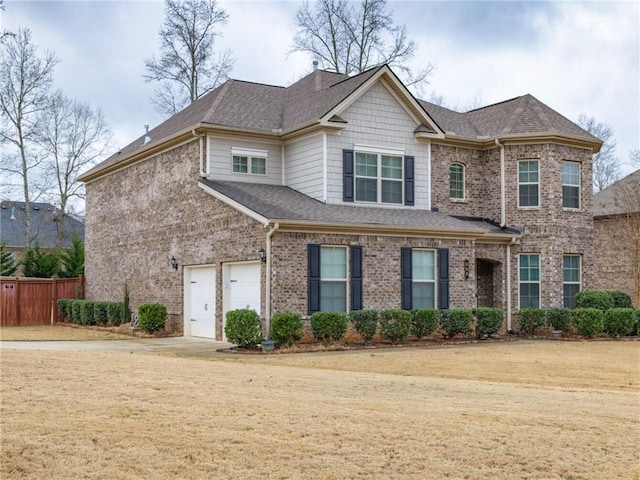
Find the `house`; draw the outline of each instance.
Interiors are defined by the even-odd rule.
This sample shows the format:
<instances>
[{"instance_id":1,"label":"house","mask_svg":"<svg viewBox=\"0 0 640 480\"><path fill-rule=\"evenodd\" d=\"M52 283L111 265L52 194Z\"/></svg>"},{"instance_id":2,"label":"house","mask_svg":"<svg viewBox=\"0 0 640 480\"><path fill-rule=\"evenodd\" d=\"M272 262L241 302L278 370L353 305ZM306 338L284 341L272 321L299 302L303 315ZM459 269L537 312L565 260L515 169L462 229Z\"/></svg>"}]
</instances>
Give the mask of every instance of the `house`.
<instances>
[{"instance_id":1,"label":"house","mask_svg":"<svg viewBox=\"0 0 640 480\"><path fill-rule=\"evenodd\" d=\"M607 291L621 291L630 295L634 302L635 308L640 308L640 169L595 194L593 198L594 250L599 253L595 258L594 264L595 280L595 288Z\"/></svg>"},{"instance_id":2,"label":"house","mask_svg":"<svg viewBox=\"0 0 640 480\"><path fill-rule=\"evenodd\" d=\"M415 98L386 64L353 77L317 70L286 88L231 79L81 176L86 185L86 297L101 301L121 298L126 280L134 307L146 301L167 304L171 328L189 335L224 339L224 316L230 309L250 307L260 313L268 330L270 318L277 312L292 311L308 315L321 310L496 306L506 311L506 329L517 328L519 308L570 305L577 290L593 286L592 155L600 149L601 142L529 94L462 114Z\"/></svg>"},{"instance_id":3,"label":"house","mask_svg":"<svg viewBox=\"0 0 640 480\"><path fill-rule=\"evenodd\" d=\"M60 240L63 248L72 248L72 239L76 236L84 241L84 224L73 216L65 215L64 229L61 233L60 218L61 214L60 210L49 203L35 202L30 202L30 234L33 247L36 243L42 248L57 248ZM7 251L13 252L17 262L26 250L25 202L3 201L0 204L0 241L5 243Z\"/></svg>"}]
</instances>

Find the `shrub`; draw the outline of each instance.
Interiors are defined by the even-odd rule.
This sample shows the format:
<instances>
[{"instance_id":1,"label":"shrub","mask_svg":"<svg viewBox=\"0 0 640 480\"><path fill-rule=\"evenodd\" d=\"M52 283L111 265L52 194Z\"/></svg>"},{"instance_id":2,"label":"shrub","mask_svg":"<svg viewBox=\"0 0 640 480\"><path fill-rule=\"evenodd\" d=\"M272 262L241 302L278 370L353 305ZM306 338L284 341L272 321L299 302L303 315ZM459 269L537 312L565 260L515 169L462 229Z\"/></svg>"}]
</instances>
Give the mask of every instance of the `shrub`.
<instances>
[{"instance_id":1,"label":"shrub","mask_svg":"<svg viewBox=\"0 0 640 480\"><path fill-rule=\"evenodd\" d=\"M520 310L520 327L522 331L529 335L533 335L538 328L543 328L547 326L546 319L546 314L545 310L539 309L529 308L525 308Z\"/></svg>"},{"instance_id":2,"label":"shrub","mask_svg":"<svg viewBox=\"0 0 640 480\"><path fill-rule=\"evenodd\" d=\"M423 337L432 333L438 328L438 319L439 317L438 310L429 308L424 308L422 309L415 309L411 311L412 322L411 333L419 340L423 338Z\"/></svg>"},{"instance_id":3,"label":"shrub","mask_svg":"<svg viewBox=\"0 0 640 480\"><path fill-rule=\"evenodd\" d=\"M595 308L604 311L614 307L614 301L612 296L609 292L590 290L584 290L576 294L576 308Z\"/></svg>"},{"instance_id":4,"label":"shrub","mask_svg":"<svg viewBox=\"0 0 640 480\"><path fill-rule=\"evenodd\" d=\"M130 301L128 283L125 279L123 299L123 305L122 322L128 322L132 321L132 318L130 306Z\"/></svg>"},{"instance_id":5,"label":"shrub","mask_svg":"<svg viewBox=\"0 0 640 480\"><path fill-rule=\"evenodd\" d=\"M467 334L472 332L473 312L469 309L453 309L449 310L440 310L440 325L444 331L447 338L452 338L457 334Z\"/></svg>"},{"instance_id":6,"label":"shrub","mask_svg":"<svg viewBox=\"0 0 640 480\"><path fill-rule=\"evenodd\" d=\"M616 338L630 334L634 330L635 322L633 309L629 308L613 308L605 312L603 324L605 333L610 336Z\"/></svg>"},{"instance_id":7,"label":"shrub","mask_svg":"<svg viewBox=\"0 0 640 480\"><path fill-rule=\"evenodd\" d=\"M582 336L590 338L602 333L603 329L603 320L604 314L600 309L592 308L578 308L572 311L572 322L578 334Z\"/></svg>"},{"instance_id":8,"label":"shrub","mask_svg":"<svg viewBox=\"0 0 640 480\"><path fill-rule=\"evenodd\" d=\"M160 329L163 329L166 323L167 317L167 310L165 305L154 303L156 304L141 304L138 309L138 315L140 328L141 328L148 333L152 333Z\"/></svg>"},{"instance_id":9,"label":"shrub","mask_svg":"<svg viewBox=\"0 0 640 480\"><path fill-rule=\"evenodd\" d=\"M107 307L109 302L93 302L93 310L94 308L93 314L96 325L107 325L108 318L107 317Z\"/></svg>"},{"instance_id":10,"label":"shrub","mask_svg":"<svg viewBox=\"0 0 640 480\"><path fill-rule=\"evenodd\" d=\"M243 309L237 309L226 312L226 321L224 330L228 341L241 347L249 349L254 347L262 341L262 326L260 318L255 310Z\"/></svg>"},{"instance_id":11,"label":"shrub","mask_svg":"<svg viewBox=\"0 0 640 480\"><path fill-rule=\"evenodd\" d=\"M640 309L634 311L634 326L631 334L633 335L637 335L639 334L640 326Z\"/></svg>"},{"instance_id":12,"label":"shrub","mask_svg":"<svg viewBox=\"0 0 640 480\"><path fill-rule=\"evenodd\" d=\"M613 308L629 308L633 309L633 306L631 298L628 294L618 291L612 291L608 292L611 296L613 301Z\"/></svg>"},{"instance_id":13,"label":"shrub","mask_svg":"<svg viewBox=\"0 0 640 480\"><path fill-rule=\"evenodd\" d=\"M398 309L380 311L380 334L382 338L390 341L393 343L399 343L406 340L411 330L412 324L412 316L410 311Z\"/></svg>"},{"instance_id":14,"label":"shrub","mask_svg":"<svg viewBox=\"0 0 640 480\"><path fill-rule=\"evenodd\" d=\"M475 331L477 339L486 336L491 336L499 333L503 325L503 314L502 309L485 307L480 307L473 310L473 313L476 318L476 326Z\"/></svg>"},{"instance_id":15,"label":"shrub","mask_svg":"<svg viewBox=\"0 0 640 480\"><path fill-rule=\"evenodd\" d=\"M95 325L93 302L84 300L80 300L80 313L81 323L84 325Z\"/></svg>"},{"instance_id":16,"label":"shrub","mask_svg":"<svg viewBox=\"0 0 640 480\"><path fill-rule=\"evenodd\" d=\"M71 305L72 299L59 299L58 302L58 311L59 315L64 317L65 321L71 321Z\"/></svg>"},{"instance_id":17,"label":"shrub","mask_svg":"<svg viewBox=\"0 0 640 480\"><path fill-rule=\"evenodd\" d=\"M379 315L376 310L356 310L349 313L349 318L355 329L364 339L365 343L369 343L377 332Z\"/></svg>"},{"instance_id":18,"label":"shrub","mask_svg":"<svg viewBox=\"0 0 640 480\"><path fill-rule=\"evenodd\" d=\"M303 325L300 314L289 312L281 312L273 316L271 320L271 327L270 338L274 341L277 346L290 346L301 339L303 335Z\"/></svg>"},{"instance_id":19,"label":"shrub","mask_svg":"<svg viewBox=\"0 0 640 480\"><path fill-rule=\"evenodd\" d=\"M312 333L315 339L322 342L337 341L341 339L346 333L348 325L348 319L346 313L342 312L316 312L311 317L310 321Z\"/></svg>"},{"instance_id":20,"label":"shrub","mask_svg":"<svg viewBox=\"0 0 640 480\"><path fill-rule=\"evenodd\" d=\"M121 302L108 302L107 307L107 320L108 324L114 326L118 326L123 323L123 316L124 304Z\"/></svg>"},{"instance_id":21,"label":"shrub","mask_svg":"<svg viewBox=\"0 0 640 480\"><path fill-rule=\"evenodd\" d=\"M546 310L546 324L551 326L555 330L562 331L566 331L570 330L571 326L571 310L564 308L555 308Z\"/></svg>"},{"instance_id":22,"label":"shrub","mask_svg":"<svg viewBox=\"0 0 640 480\"><path fill-rule=\"evenodd\" d=\"M81 313L81 306L84 302L84 300L73 300L70 302L71 308L70 307L71 313L71 321L76 324L82 324Z\"/></svg>"}]
</instances>

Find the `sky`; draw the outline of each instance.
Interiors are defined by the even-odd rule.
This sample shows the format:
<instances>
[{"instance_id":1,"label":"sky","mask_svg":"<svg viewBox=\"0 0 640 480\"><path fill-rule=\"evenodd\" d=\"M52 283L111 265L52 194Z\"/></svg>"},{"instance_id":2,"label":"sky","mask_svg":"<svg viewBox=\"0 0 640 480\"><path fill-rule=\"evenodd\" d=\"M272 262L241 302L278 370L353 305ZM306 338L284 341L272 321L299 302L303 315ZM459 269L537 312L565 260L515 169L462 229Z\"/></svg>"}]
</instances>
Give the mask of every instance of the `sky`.
<instances>
[{"instance_id":1,"label":"sky","mask_svg":"<svg viewBox=\"0 0 640 480\"><path fill-rule=\"evenodd\" d=\"M627 162L629 150L640 148L640 2L588 1L533 1L388 1L396 24L406 24L410 38L419 46L410 66L417 70L429 62L436 66L422 97L427 100L432 95L442 95L448 107L485 106L529 93L574 122L583 113L613 127L620 161ZM150 102L154 85L144 82L144 61L159 52L158 33L164 18L163 1L45 1L5 0L5 12L0 12L0 31L28 27L40 52L53 51L60 61L54 73L54 86L71 98L102 110L114 136L115 152L144 133L144 125L156 126L164 120ZM236 61L230 77L260 83L287 86L312 71L312 58L304 53L289 53L296 30L294 20L300 1L261 1L219 0L219 5L227 11L229 19L217 44L221 50L232 49ZM623 165L624 175L634 170L630 165Z\"/></svg>"}]
</instances>

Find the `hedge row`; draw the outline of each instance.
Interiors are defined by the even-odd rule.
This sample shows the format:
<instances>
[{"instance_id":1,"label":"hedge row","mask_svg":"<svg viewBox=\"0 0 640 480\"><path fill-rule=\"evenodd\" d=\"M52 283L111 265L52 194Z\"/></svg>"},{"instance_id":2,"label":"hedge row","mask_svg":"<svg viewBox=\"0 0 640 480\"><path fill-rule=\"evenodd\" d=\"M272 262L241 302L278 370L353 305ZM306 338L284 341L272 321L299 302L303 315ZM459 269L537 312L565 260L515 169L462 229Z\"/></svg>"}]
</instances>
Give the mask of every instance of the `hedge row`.
<instances>
[{"instance_id":1,"label":"hedge row","mask_svg":"<svg viewBox=\"0 0 640 480\"><path fill-rule=\"evenodd\" d=\"M101 302L73 299L58 299L58 313L65 318L65 321L81 325L88 325L117 326L124 323L124 304L121 302Z\"/></svg>"},{"instance_id":2,"label":"hedge row","mask_svg":"<svg viewBox=\"0 0 640 480\"><path fill-rule=\"evenodd\" d=\"M618 291L607 291L585 290L576 294L576 308L595 308L605 312L612 308L633 308L631 297L626 293Z\"/></svg>"},{"instance_id":3,"label":"hedge row","mask_svg":"<svg viewBox=\"0 0 640 480\"><path fill-rule=\"evenodd\" d=\"M550 327L555 330L568 331L575 331L578 335L591 338L603 333L613 338L633 334L637 334L640 321L640 310L635 311L631 308L610 307L605 310L593 306L573 309L520 309L520 327L523 332L529 335L533 335L540 329L546 329ZM602 301L605 296L595 295L590 299L595 299L595 302L588 301L589 304L609 305L607 301Z\"/></svg>"}]
</instances>

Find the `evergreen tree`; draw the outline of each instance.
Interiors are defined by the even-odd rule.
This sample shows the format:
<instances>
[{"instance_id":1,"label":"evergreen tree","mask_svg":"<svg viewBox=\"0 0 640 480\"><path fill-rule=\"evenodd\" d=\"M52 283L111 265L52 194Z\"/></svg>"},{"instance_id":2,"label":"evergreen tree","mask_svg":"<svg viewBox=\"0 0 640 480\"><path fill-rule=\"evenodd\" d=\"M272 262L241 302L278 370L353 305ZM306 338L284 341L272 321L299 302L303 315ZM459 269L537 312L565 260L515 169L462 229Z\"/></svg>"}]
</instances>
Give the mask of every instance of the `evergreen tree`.
<instances>
[{"instance_id":1,"label":"evergreen tree","mask_svg":"<svg viewBox=\"0 0 640 480\"><path fill-rule=\"evenodd\" d=\"M7 251L5 243L4 241L0 243L0 276L13 276L17 270L17 266L15 261L13 252Z\"/></svg>"},{"instance_id":2,"label":"evergreen tree","mask_svg":"<svg viewBox=\"0 0 640 480\"><path fill-rule=\"evenodd\" d=\"M64 251L61 256L61 268L58 276L61 278L72 278L84 276L84 261L85 257L84 244L79 238L74 236L72 240L72 247Z\"/></svg>"},{"instance_id":3,"label":"evergreen tree","mask_svg":"<svg viewBox=\"0 0 640 480\"><path fill-rule=\"evenodd\" d=\"M42 278L50 278L56 276L58 274L60 267L60 259L59 254L56 250L46 251L41 251L38 243L34 247L28 248L23 257L19 262L23 269L23 274L25 277Z\"/></svg>"}]
</instances>

